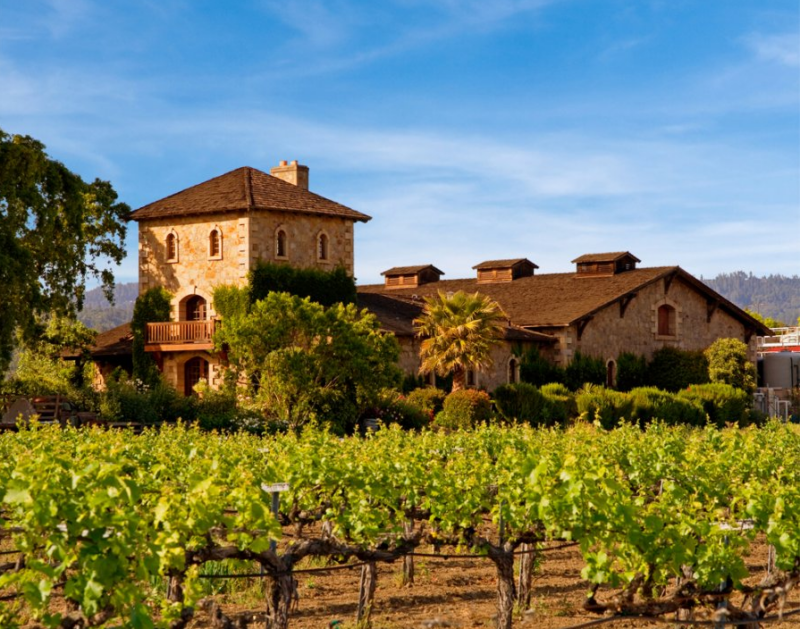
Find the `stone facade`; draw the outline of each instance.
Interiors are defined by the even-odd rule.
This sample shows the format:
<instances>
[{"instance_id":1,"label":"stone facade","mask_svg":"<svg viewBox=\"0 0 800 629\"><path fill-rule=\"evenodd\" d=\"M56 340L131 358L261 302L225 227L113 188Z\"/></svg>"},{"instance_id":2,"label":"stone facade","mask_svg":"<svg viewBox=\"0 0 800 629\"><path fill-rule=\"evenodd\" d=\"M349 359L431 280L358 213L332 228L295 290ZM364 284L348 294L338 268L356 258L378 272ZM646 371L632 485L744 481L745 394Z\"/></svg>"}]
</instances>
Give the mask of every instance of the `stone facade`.
<instances>
[{"instance_id":1,"label":"stone facade","mask_svg":"<svg viewBox=\"0 0 800 629\"><path fill-rule=\"evenodd\" d=\"M474 375L474 383L472 387L491 391L501 385L515 381L519 381L519 361L517 357L520 350L524 351L535 344L503 341L492 349L491 356L493 363L491 367L478 371ZM399 336L400 351L399 366L405 374L418 375L421 362L419 353L420 349L421 339L417 337ZM550 360L554 360L553 349L547 345L537 345L541 354ZM516 359L517 365L514 369L514 380L512 380L512 359Z\"/></svg>"},{"instance_id":2,"label":"stone facade","mask_svg":"<svg viewBox=\"0 0 800 629\"><path fill-rule=\"evenodd\" d=\"M293 214L286 212L265 212L252 215L250 219L249 228L248 264L250 268L259 260L274 262L286 262L294 266L307 268L316 267L330 271L340 264L352 276L354 263L353 222L343 218L311 215ZM283 230L286 235L286 251L284 256L278 256L276 242L278 231ZM327 251L324 259L320 254L320 240L323 236L327 238Z\"/></svg>"},{"instance_id":3,"label":"stone facade","mask_svg":"<svg viewBox=\"0 0 800 629\"><path fill-rule=\"evenodd\" d=\"M171 321L217 318L212 297L214 287L224 284L246 285L249 271L260 261L283 263L296 267L330 270L342 265L351 276L354 266L353 219L329 215L287 211L251 210L139 219L139 294L160 285L172 294ZM215 388L221 384L223 366L221 358L206 346L196 351L185 345L178 348L164 347L158 351L157 360L166 380L180 392L185 392L186 363L199 356L208 364L208 383ZM279 172L282 178L296 175L297 167L285 166L287 173ZM202 298L202 312L198 316L195 304ZM307 168L304 179L294 184L307 184ZM212 246L212 231L218 244ZM283 242L278 246L279 235Z\"/></svg>"},{"instance_id":4,"label":"stone facade","mask_svg":"<svg viewBox=\"0 0 800 629\"><path fill-rule=\"evenodd\" d=\"M559 339L556 362L563 366L568 365L576 352L615 361L622 351L645 356L649 361L655 351L668 345L682 350L703 350L720 338L736 338L748 343L749 357L754 363L756 359L756 340L755 335L748 339L743 323L721 309L710 309L706 297L677 277L667 288L667 282L659 281L642 288L627 305L622 316L620 303L614 303L594 314L592 319L584 327L578 340L578 326L574 325L567 328L537 328L537 331L553 334ZM674 308L676 316L674 335L660 335L658 328L658 308L664 304ZM593 278L586 278L585 282L592 282Z\"/></svg>"}]
</instances>

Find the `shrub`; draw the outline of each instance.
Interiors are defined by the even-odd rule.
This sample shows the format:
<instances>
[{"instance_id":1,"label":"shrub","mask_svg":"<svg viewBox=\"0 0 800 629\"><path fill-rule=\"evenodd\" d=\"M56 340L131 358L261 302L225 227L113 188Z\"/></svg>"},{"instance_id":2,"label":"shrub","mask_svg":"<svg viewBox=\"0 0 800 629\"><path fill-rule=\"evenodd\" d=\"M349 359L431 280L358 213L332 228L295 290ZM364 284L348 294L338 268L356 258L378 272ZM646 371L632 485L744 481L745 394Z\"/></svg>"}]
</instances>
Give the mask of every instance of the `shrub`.
<instances>
[{"instance_id":1,"label":"shrub","mask_svg":"<svg viewBox=\"0 0 800 629\"><path fill-rule=\"evenodd\" d=\"M553 364L542 355L538 347L534 346L518 353L520 376L520 380L538 387L548 383L564 381L564 370Z\"/></svg>"},{"instance_id":2,"label":"shrub","mask_svg":"<svg viewBox=\"0 0 800 629\"><path fill-rule=\"evenodd\" d=\"M393 392L385 392L379 399L374 407L361 415L366 418L375 418L387 425L397 424L402 428L407 430L424 428L431 423L432 414Z\"/></svg>"},{"instance_id":3,"label":"shrub","mask_svg":"<svg viewBox=\"0 0 800 629\"><path fill-rule=\"evenodd\" d=\"M501 417L510 422L517 422L524 421L534 425L551 425L550 418L545 414L546 400L537 387L525 382L503 385L494 390L493 396L496 408Z\"/></svg>"},{"instance_id":4,"label":"shrub","mask_svg":"<svg viewBox=\"0 0 800 629\"><path fill-rule=\"evenodd\" d=\"M752 394L756 388L756 368L748 359L747 353L748 349L746 344L735 338L721 338L714 342L704 353L708 363L709 378L711 382L728 384Z\"/></svg>"},{"instance_id":5,"label":"shrub","mask_svg":"<svg viewBox=\"0 0 800 629\"><path fill-rule=\"evenodd\" d=\"M698 385L692 385L679 393L680 397L693 402L701 406L711 422L722 428L726 423L735 423L743 426L750 422L750 409L752 400L750 394L741 389L722 383L709 383Z\"/></svg>"},{"instance_id":6,"label":"shrub","mask_svg":"<svg viewBox=\"0 0 800 629\"><path fill-rule=\"evenodd\" d=\"M436 415L434 423L441 427L455 429L466 429L471 428L481 422L488 421L492 418L491 399L486 392L473 389L462 389L450 393L445 399L442 411Z\"/></svg>"},{"instance_id":7,"label":"shrub","mask_svg":"<svg viewBox=\"0 0 800 629\"><path fill-rule=\"evenodd\" d=\"M635 354L628 352L622 352L617 359L617 368L616 389L620 391L629 391L635 388L647 385L647 362L644 356Z\"/></svg>"},{"instance_id":8,"label":"shrub","mask_svg":"<svg viewBox=\"0 0 800 629\"><path fill-rule=\"evenodd\" d=\"M605 363L602 359L584 355L577 350L572 360L565 370L565 375L564 382L570 390L575 391L587 384L603 385L606 380L606 367Z\"/></svg>"},{"instance_id":9,"label":"shrub","mask_svg":"<svg viewBox=\"0 0 800 629\"><path fill-rule=\"evenodd\" d=\"M195 398L181 396L170 386L160 379L152 385L128 378L123 371L108 379L106 390L100 394L99 411L101 417L107 421L122 422L138 422L144 424L151 424L163 421L174 421L178 419L192 421L196 418Z\"/></svg>"},{"instance_id":10,"label":"shrub","mask_svg":"<svg viewBox=\"0 0 800 629\"><path fill-rule=\"evenodd\" d=\"M270 292L284 292L304 298L308 297L312 301L328 307L338 303L348 304L356 302L356 289L354 280L341 265L330 271L314 268L296 268L288 265L265 262L259 262L250 273L250 304L267 297Z\"/></svg>"},{"instance_id":11,"label":"shrub","mask_svg":"<svg viewBox=\"0 0 800 629\"><path fill-rule=\"evenodd\" d=\"M574 394L563 384L559 383L549 383L541 387L540 391L545 400L545 407L543 411L544 416L550 420L551 425L558 424L565 425L573 418L577 416L577 407Z\"/></svg>"},{"instance_id":12,"label":"shrub","mask_svg":"<svg viewBox=\"0 0 800 629\"><path fill-rule=\"evenodd\" d=\"M422 387L414 390L407 395L406 399L408 403L413 405L432 416L441 411L447 394L440 389L433 387Z\"/></svg>"},{"instance_id":13,"label":"shrub","mask_svg":"<svg viewBox=\"0 0 800 629\"><path fill-rule=\"evenodd\" d=\"M249 309L250 301L250 290L248 286L242 287L234 285L221 285L214 287L212 292L213 298L214 309L223 319L238 316L242 316L246 315Z\"/></svg>"},{"instance_id":14,"label":"shrub","mask_svg":"<svg viewBox=\"0 0 800 629\"><path fill-rule=\"evenodd\" d=\"M654 387L641 387L631 390L629 394L632 402L632 418L638 421L641 426L645 426L654 420L660 420L671 425L683 424L697 426L703 426L706 422L706 414L700 404Z\"/></svg>"},{"instance_id":15,"label":"shrub","mask_svg":"<svg viewBox=\"0 0 800 629\"><path fill-rule=\"evenodd\" d=\"M586 414L588 421L598 420L604 428L610 429L616 426L624 419L630 417L633 405L629 394L616 391L594 384L588 384L576 393L576 402L578 411L581 415Z\"/></svg>"},{"instance_id":16,"label":"shrub","mask_svg":"<svg viewBox=\"0 0 800 629\"><path fill-rule=\"evenodd\" d=\"M676 392L694 384L708 383L708 363L702 352L696 351L686 351L667 346L655 351L647 370L647 384L667 391Z\"/></svg>"}]
</instances>

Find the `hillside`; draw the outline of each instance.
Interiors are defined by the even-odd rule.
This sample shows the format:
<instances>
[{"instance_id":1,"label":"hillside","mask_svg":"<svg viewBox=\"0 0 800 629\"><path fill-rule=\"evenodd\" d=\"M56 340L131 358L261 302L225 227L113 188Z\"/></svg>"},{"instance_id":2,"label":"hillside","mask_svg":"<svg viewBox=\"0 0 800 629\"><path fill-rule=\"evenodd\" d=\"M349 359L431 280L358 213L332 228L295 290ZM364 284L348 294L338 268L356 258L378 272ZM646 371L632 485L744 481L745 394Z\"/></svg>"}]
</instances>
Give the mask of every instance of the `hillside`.
<instances>
[{"instance_id":1,"label":"hillside","mask_svg":"<svg viewBox=\"0 0 800 629\"><path fill-rule=\"evenodd\" d=\"M800 314L800 277L796 276L771 275L764 277L759 277L740 271L730 273L723 273L712 279L700 278L709 286L739 306L756 312L766 317L772 317L789 325L797 325Z\"/></svg>"},{"instance_id":2,"label":"hillside","mask_svg":"<svg viewBox=\"0 0 800 629\"><path fill-rule=\"evenodd\" d=\"M117 284L114 291L114 306L110 305L100 287L87 291L83 310L78 315L78 319L89 327L101 332L108 330L131 320L135 301L138 295L138 286L136 282Z\"/></svg>"}]
</instances>

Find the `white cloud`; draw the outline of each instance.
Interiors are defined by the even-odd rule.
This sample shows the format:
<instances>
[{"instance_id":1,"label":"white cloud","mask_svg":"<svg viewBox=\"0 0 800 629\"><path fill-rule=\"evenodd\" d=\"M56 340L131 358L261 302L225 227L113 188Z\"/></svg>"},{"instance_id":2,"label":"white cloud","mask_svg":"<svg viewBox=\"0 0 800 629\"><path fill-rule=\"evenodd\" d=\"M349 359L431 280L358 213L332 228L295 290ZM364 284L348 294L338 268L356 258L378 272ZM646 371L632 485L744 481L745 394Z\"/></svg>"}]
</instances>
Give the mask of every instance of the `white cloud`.
<instances>
[{"instance_id":1,"label":"white cloud","mask_svg":"<svg viewBox=\"0 0 800 629\"><path fill-rule=\"evenodd\" d=\"M758 34L751 35L744 40L760 60L775 62L792 67L800 67L800 33L794 32L793 33L775 34L768 35Z\"/></svg>"}]
</instances>

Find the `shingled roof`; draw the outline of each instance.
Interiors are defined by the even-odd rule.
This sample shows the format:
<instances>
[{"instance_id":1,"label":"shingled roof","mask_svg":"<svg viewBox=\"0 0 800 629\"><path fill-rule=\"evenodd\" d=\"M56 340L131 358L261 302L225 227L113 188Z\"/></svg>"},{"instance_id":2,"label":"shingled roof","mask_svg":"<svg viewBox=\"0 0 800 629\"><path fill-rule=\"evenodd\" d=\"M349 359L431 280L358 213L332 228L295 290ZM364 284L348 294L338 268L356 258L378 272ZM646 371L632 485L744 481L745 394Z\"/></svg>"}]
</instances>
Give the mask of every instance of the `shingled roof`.
<instances>
[{"instance_id":1,"label":"shingled roof","mask_svg":"<svg viewBox=\"0 0 800 629\"><path fill-rule=\"evenodd\" d=\"M617 252L599 253L585 254L571 261L573 263L609 262L614 262L626 256L630 257L637 262L642 262L638 258L629 252L626 251L622 252Z\"/></svg>"},{"instance_id":2,"label":"shingled roof","mask_svg":"<svg viewBox=\"0 0 800 629\"><path fill-rule=\"evenodd\" d=\"M170 217L198 215L223 212L248 212L258 210L272 210L331 216L366 222L371 217L295 185L251 167L242 167L186 189L144 206L131 213L130 218L137 221Z\"/></svg>"},{"instance_id":3,"label":"shingled roof","mask_svg":"<svg viewBox=\"0 0 800 629\"><path fill-rule=\"evenodd\" d=\"M431 264L424 264L422 265L395 267L382 272L381 275L388 276L411 274L417 273L426 269L430 269L440 275L444 275L444 272Z\"/></svg>"},{"instance_id":4,"label":"shingled roof","mask_svg":"<svg viewBox=\"0 0 800 629\"><path fill-rule=\"evenodd\" d=\"M521 278L505 283L480 283L475 279L442 280L436 283L406 288L395 288L391 290L391 298L415 295L419 298L436 294L461 291L470 293L479 292L492 298L498 302L514 325L527 328L543 328L568 326L635 292L652 283L671 275L679 277L716 302L733 316L752 326L760 334L766 334L764 326L741 309L677 266L634 269L614 275L593 277L590 281L574 273L541 274ZM363 300L367 294L385 293L384 284L358 286L359 302L363 301L369 308L375 301ZM398 309L395 314L402 315L402 310Z\"/></svg>"},{"instance_id":5,"label":"shingled roof","mask_svg":"<svg viewBox=\"0 0 800 629\"><path fill-rule=\"evenodd\" d=\"M521 263L526 263L532 265L534 269L540 267L526 258L515 258L517 259L497 260L491 260L482 262L472 267L474 270L510 268Z\"/></svg>"},{"instance_id":6,"label":"shingled roof","mask_svg":"<svg viewBox=\"0 0 800 629\"><path fill-rule=\"evenodd\" d=\"M93 344L89 348L89 352L93 358L97 358L132 355L132 337L131 323L126 323L109 330L102 332L97 335ZM73 349L66 349L60 356L65 359L75 359L79 357L80 353Z\"/></svg>"},{"instance_id":7,"label":"shingled roof","mask_svg":"<svg viewBox=\"0 0 800 629\"><path fill-rule=\"evenodd\" d=\"M407 295L384 294L365 292L359 292L358 297L358 307L365 308L377 317L383 330L393 333L397 336L415 336L413 321L423 313L424 301L415 296ZM547 343L555 342L555 337L545 334L524 329L518 326L510 325L503 329L503 338L508 341L517 342L526 341L530 342Z\"/></svg>"}]
</instances>

